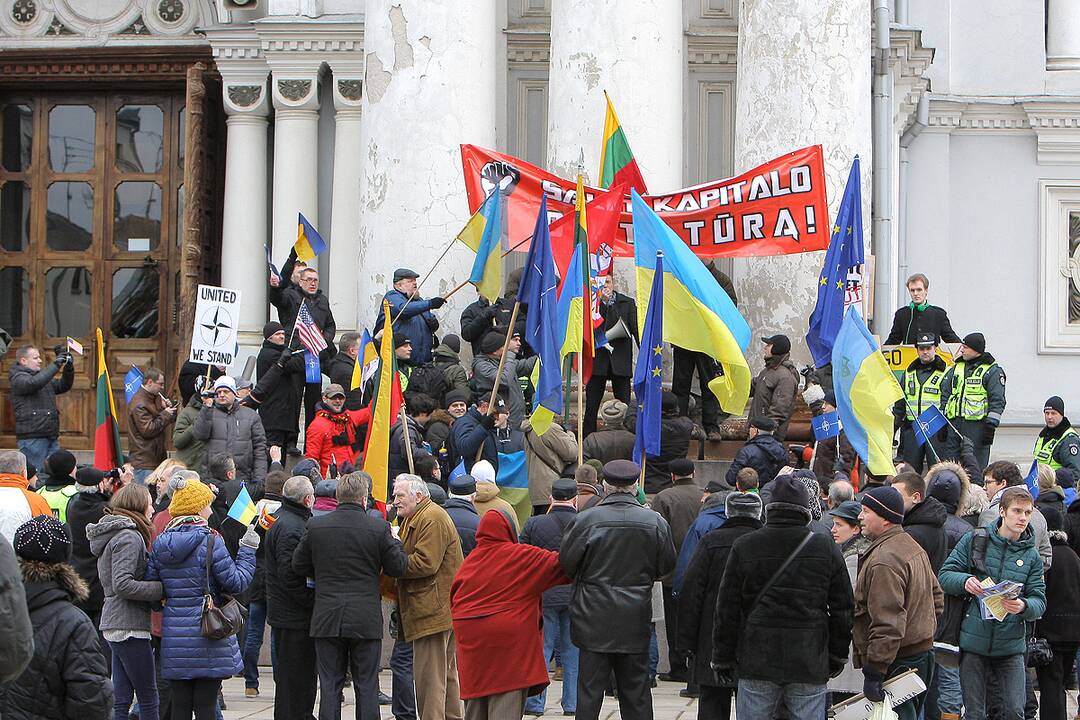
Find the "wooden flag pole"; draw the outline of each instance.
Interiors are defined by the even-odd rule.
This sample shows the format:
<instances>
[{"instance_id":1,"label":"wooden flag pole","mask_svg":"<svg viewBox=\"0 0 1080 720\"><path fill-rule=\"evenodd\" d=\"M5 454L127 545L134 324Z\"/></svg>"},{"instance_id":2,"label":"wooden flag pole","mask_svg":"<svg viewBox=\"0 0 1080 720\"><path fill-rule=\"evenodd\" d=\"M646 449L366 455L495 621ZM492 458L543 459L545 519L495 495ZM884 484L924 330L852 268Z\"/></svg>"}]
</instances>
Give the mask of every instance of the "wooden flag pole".
<instances>
[{"instance_id":1,"label":"wooden flag pole","mask_svg":"<svg viewBox=\"0 0 1080 720\"><path fill-rule=\"evenodd\" d=\"M496 400L504 367L509 344L514 332L514 328L520 307L520 300L516 300L512 312L506 336L504 340L502 355L500 357L492 390L489 398L488 409L485 414L489 415L494 414ZM484 443L482 442L477 450L474 462L480 460L482 455Z\"/></svg>"},{"instance_id":2,"label":"wooden flag pole","mask_svg":"<svg viewBox=\"0 0 1080 720\"><path fill-rule=\"evenodd\" d=\"M578 362L578 370L577 417L577 429L578 465L583 465L583 438L584 413L583 398L584 394L583 371L583 353L579 353Z\"/></svg>"},{"instance_id":3,"label":"wooden flag pole","mask_svg":"<svg viewBox=\"0 0 1080 720\"><path fill-rule=\"evenodd\" d=\"M406 407L403 402L400 407L400 421L402 428L407 461L410 474L415 474L415 470L411 440L409 436L409 429L407 423Z\"/></svg>"}]
</instances>

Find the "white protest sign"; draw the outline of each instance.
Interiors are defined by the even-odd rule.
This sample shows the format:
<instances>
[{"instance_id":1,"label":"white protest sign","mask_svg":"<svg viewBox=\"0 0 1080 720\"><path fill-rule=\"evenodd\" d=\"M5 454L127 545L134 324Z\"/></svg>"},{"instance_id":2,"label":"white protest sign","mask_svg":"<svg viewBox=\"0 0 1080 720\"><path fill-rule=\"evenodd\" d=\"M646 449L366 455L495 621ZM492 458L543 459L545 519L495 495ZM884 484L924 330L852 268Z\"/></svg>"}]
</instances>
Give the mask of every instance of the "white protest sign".
<instances>
[{"instance_id":1,"label":"white protest sign","mask_svg":"<svg viewBox=\"0 0 1080 720\"><path fill-rule=\"evenodd\" d=\"M198 287L190 354L190 361L198 363L225 366L232 364L236 354L241 293L236 290L200 284Z\"/></svg>"}]
</instances>

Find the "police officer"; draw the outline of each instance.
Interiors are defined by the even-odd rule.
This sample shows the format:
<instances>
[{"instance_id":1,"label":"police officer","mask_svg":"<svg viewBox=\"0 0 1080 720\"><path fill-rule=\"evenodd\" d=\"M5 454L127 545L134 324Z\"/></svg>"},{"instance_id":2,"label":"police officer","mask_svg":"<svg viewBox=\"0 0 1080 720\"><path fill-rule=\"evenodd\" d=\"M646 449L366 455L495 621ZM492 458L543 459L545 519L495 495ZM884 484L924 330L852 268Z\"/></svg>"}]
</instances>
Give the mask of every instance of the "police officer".
<instances>
[{"instance_id":1,"label":"police officer","mask_svg":"<svg viewBox=\"0 0 1080 720\"><path fill-rule=\"evenodd\" d=\"M944 456L943 443L933 438L929 444L920 445L914 429L914 423L920 414L932 406L942 407L942 384L947 368L943 359L936 355L938 338L933 333L920 333L916 338L915 344L918 356L904 372L901 383L904 397L895 404L893 410L895 425L900 429L900 440L899 453L902 459L921 473L927 456L931 465Z\"/></svg>"},{"instance_id":2,"label":"police officer","mask_svg":"<svg viewBox=\"0 0 1080 720\"><path fill-rule=\"evenodd\" d=\"M1038 463L1047 465L1056 470L1062 467L1068 467L1080 478L1080 435L1064 415L1064 402L1060 396L1052 396L1045 402L1044 411L1045 426L1040 432L1035 444L1033 454Z\"/></svg>"},{"instance_id":3,"label":"police officer","mask_svg":"<svg viewBox=\"0 0 1080 720\"><path fill-rule=\"evenodd\" d=\"M75 485L76 457L68 451L61 449L48 456L45 463L45 470L47 474L47 481L37 491L46 501L52 510L55 517L63 523L67 523L67 508L68 504L77 491Z\"/></svg>"},{"instance_id":4,"label":"police officer","mask_svg":"<svg viewBox=\"0 0 1080 720\"><path fill-rule=\"evenodd\" d=\"M985 351L985 339L982 333L970 333L964 337L956 363L947 372L942 384L942 394L945 404L945 415L960 434L972 441L980 471L986 467L995 433L1006 405L1006 375L991 354ZM948 457L955 459L960 458L960 438L950 432Z\"/></svg>"}]
</instances>

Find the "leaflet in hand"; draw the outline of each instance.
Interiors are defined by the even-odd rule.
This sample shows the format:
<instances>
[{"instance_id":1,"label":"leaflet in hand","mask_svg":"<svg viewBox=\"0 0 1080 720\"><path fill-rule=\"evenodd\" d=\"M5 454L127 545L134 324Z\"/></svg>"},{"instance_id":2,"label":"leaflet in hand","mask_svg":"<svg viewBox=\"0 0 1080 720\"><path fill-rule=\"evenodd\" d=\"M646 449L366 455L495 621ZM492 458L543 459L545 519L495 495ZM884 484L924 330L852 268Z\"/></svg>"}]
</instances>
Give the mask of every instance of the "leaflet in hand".
<instances>
[{"instance_id":1,"label":"leaflet in hand","mask_svg":"<svg viewBox=\"0 0 1080 720\"><path fill-rule=\"evenodd\" d=\"M1023 585L1013 581L1005 581L994 584L990 578L986 578L981 583L984 589L983 593L979 598L979 602L983 620L993 619L1002 622L1009 613L1004 607L1004 601L1019 598L1023 589Z\"/></svg>"}]
</instances>

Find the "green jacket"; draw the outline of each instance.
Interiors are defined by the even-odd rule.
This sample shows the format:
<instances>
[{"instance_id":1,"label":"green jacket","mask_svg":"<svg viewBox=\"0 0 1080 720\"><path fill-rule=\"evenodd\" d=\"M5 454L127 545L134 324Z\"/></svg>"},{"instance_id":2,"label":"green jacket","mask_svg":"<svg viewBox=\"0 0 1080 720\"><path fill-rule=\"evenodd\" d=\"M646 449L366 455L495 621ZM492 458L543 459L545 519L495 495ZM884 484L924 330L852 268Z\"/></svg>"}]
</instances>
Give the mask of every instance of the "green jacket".
<instances>
[{"instance_id":1,"label":"green jacket","mask_svg":"<svg viewBox=\"0 0 1080 720\"><path fill-rule=\"evenodd\" d=\"M973 597L966 607L960 633L960 650L988 657L1002 657L1025 653L1025 622L1037 620L1045 612L1046 601L1042 562L1035 545L1033 530L1029 526L1017 541L1008 540L997 533L1001 519L984 526L988 534L985 559L985 569L994 582L1010 580L1023 584L1022 596L1027 606L1020 615L1009 614L1002 622L982 619L980 605ZM986 575L974 567L971 556L972 543L975 531L964 535L943 565L939 573L939 583L946 594L971 598L964 588L967 577L974 576L981 581Z\"/></svg>"},{"instance_id":2,"label":"green jacket","mask_svg":"<svg viewBox=\"0 0 1080 720\"><path fill-rule=\"evenodd\" d=\"M174 428L173 437L173 442L176 449L175 458L184 463L187 469L192 470L202 475L205 470L205 443L194 437L194 423L197 418L202 407L201 397L196 393L192 397L187 405L178 414Z\"/></svg>"}]
</instances>

